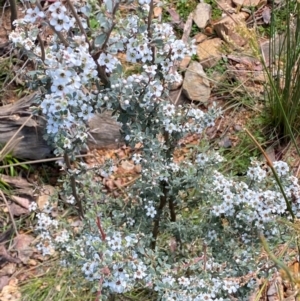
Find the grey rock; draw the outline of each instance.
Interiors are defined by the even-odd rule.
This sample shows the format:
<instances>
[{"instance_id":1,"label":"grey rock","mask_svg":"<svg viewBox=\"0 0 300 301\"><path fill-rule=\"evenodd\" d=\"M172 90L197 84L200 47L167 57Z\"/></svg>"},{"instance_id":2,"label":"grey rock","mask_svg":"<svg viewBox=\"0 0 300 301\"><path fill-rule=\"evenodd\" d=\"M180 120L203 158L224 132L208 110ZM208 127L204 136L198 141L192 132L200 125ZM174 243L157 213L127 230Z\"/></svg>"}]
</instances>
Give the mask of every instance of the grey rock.
<instances>
[{"instance_id":1,"label":"grey rock","mask_svg":"<svg viewBox=\"0 0 300 301\"><path fill-rule=\"evenodd\" d=\"M212 10L211 5L210 5L206 3L199 3L196 8L193 19L197 26L201 29L205 28L209 21L211 17L211 14Z\"/></svg>"},{"instance_id":2,"label":"grey rock","mask_svg":"<svg viewBox=\"0 0 300 301\"><path fill-rule=\"evenodd\" d=\"M220 140L219 145L220 147L229 148L232 146L232 143L229 137L227 136L225 136Z\"/></svg>"},{"instance_id":3,"label":"grey rock","mask_svg":"<svg viewBox=\"0 0 300 301\"><path fill-rule=\"evenodd\" d=\"M210 96L211 91L210 84L209 80L208 80L201 64L197 62L193 61L190 65L185 74L185 77L183 83L183 92L190 100L205 103L207 102Z\"/></svg>"},{"instance_id":4,"label":"grey rock","mask_svg":"<svg viewBox=\"0 0 300 301\"><path fill-rule=\"evenodd\" d=\"M214 39L209 39L204 41L197 46L197 55L201 64L202 64L203 68L210 68L216 65L221 58L221 53L220 49L223 42L220 38L212 38Z\"/></svg>"}]
</instances>

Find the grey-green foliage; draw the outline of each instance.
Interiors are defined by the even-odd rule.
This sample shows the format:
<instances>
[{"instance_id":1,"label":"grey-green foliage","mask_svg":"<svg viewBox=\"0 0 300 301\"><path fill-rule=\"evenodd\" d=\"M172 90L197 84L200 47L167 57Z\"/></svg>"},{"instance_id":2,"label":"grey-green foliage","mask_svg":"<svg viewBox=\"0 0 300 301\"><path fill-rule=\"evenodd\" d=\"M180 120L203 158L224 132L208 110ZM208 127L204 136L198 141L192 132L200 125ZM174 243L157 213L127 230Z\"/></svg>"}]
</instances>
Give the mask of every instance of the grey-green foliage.
<instances>
[{"instance_id":1,"label":"grey-green foliage","mask_svg":"<svg viewBox=\"0 0 300 301\"><path fill-rule=\"evenodd\" d=\"M75 18L68 17L66 8L58 2L50 5L50 22L58 35L52 42L44 59L32 41L28 41L22 26L10 39L36 53L41 71L39 78L46 81L36 83L42 90L40 108L47 122L47 137L56 147L56 152L65 154L65 178L63 178L56 215L50 203L37 213L36 229L41 235L37 248L45 255L51 255L54 248L60 251L65 264L73 266L76 274L83 275L104 300L108 300L113 294L122 294L137 290L151 291L154 299L164 301L179 300L190 301L243 299L253 287L255 276L266 275L267 259L257 262L261 249L259 234L263 233L273 247L286 232L285 226L276 224L278 216L288 216L287 204L295 212L299 211L300 188L295 178L290 177L287 165L283 162L273 162L285 190L287 199L283 199L277 184L268 173L254 160L244 181L222 175L217 170L222 158L212 150L205 138L205 129L213 125L220 112L215 105L204 111L193 105L177 106L169 101L169 91L171 84L182 79L175 69L177 62L195 53L195 46L176 39L171 25L152 21L153 1L139 0L140 6L136 14L129 14L125 17L114 13L118 6L117 2L106 0L100 6L94 21L99 22L98 26L93 25L92 35L100 45L87 41L86 37L69 30L75 23ZM114 169L111 161L104 165L90 168L83 164L73 169L68 162L68 155L74 155L87 139L87 120L95 110L112 110L116 119L120 124L126 145L131 147L133 154L131 160L141 168L141 173L133 185L123 188L117 197L107 192L100 178L108 179ZM176 153L185 135L198 134L202 143L193 148L178 162ZM126 53L126 64L140 63L141 68L135 73L127 77L124 67L115 54L121 51ZM82 207L80 214L83 220L72 225L60 212L73 207ZM37 21L37 12L27 11L24 26ZM57 9L66 13L63 17L57 14ZM92 11L86 10L86 18L91 17ZM61 32L68 37L68 42L61 37Z\"/></svg>"}]
</instances>

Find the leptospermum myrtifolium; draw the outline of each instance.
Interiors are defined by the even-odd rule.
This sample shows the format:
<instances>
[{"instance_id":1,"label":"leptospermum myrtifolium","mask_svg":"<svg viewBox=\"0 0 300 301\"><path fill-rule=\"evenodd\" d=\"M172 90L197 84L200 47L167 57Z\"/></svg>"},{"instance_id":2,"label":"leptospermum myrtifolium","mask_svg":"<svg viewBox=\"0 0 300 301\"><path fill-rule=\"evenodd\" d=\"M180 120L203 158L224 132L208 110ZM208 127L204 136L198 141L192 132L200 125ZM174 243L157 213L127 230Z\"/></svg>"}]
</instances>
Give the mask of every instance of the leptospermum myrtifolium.
<instances>
[{"instance_id":1,"label":"leptospermum myrtifolium","mask_svg":"<svg viewBox=\"0 0 300 301\"><path fill-rule=\"evenodd\" d=\"M41 235L38 247L44 255L51 254L54 249L60 251L63 263L73 266L75 271L93 284L99 299L106 300L113 294L141 289L152 293L154 300L216 300L246 300L247 294L254 288L257 277L271 273L266 257L260 258L261 246L258 236L262 232L271 246L288 237L286 226L277 223L277 218L288 215L286 202L272 177L254 160L243 182L217 173L217 166L223 159L205 143L205 129L213 125L220 112L214 105L205 112L192 105L176 106L169 101L169 87L182 79L176 68L179 61L196 53L193 41L187 44L177 39L170 25L152 19L153 1L148 0L130 1L66 1L66 3L52 2L43 7L37 2L27 9L25 17L16 22L16 29L9 37L16 47L20 47L38 68L31 73L30 86L40 91L38 108L47 120L46 139L55 146L56 155L75 156L85 144L88 136L87 122L96 111L112 110L116 119L120 122L125 143L134 150L132 157L133 163L141 165L141 175L132 186L123 189L122 197L114 197L105 193L98 176L109 177L114 168L113 162L106 162L105 166L89 168L82 162L76 170L65 166L66 175L62 180L62 190L53 200L59 202L58 208L80 204L81 225L75 230L62 218L53 218L51 203L39 211L33 203L31 209L37 211L37 230ZM275 162L274 166L279 175L294 213L299 212L300 191L297 179L289 175L288 166L283 162ZM190 133L202 134L200 146L192 148L180 162L174 162L174 154L181 138ZM47 42L37 45L49 26L54 34L47 37ZM124 65L135 64L137 68L130 75L126 74ZM122 52L126 62L118 60Z\"/></svg>"}]
</instances>

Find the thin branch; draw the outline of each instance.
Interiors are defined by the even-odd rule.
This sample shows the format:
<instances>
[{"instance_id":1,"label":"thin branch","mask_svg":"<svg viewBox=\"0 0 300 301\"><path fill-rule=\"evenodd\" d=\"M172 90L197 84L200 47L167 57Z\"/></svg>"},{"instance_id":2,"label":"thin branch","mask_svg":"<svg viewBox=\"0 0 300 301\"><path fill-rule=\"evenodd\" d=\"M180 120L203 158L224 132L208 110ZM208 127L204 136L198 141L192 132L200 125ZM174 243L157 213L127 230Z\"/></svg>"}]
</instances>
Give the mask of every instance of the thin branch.
<instances>
[{"instance_id":1,"label":"thin branch","mask_svg":"<svg viewBox=\"0 0 300 301\"><path fill-rule=\"evenodd\" d=\"M45 50L44 43L42 39L40 34L38 34L37 37L38 41L40 45L41 51L41 58L44 63L45 60Z\"/></svg>"},{"instance_id":2,"label":"thin branch","mask_svg":"<svg viewBox=\"0 0 300 301\"><path fill-rule=\"evenodd\" d=\"M10 209L9 205L5 196L2 191L3 190L0 190L0 194L6 205L11 219L16 235L19 235L15 221L12 213Z\"/></svg>"},{"instance_id":3,"label":"thin branch","mask_svg":"<svg viewBox=\"0 0 300 301\"><path fill-rule=\"evenodd\" d=\"M91 45L88 39L88 37L85 30L84 29L81 21L71 1L70 0L66 0L67 3L71 11L71 12L75 19L79 27L81 32L85 37L87 43L88 43L90 51L91 49Z\"/></svg>"},{"instance_id":4,"label":"thin branch","mask_svg":"<svg viewBox=\"0 0 300 301\"><path fill-rule=\"evenodd\" d=\"M32 164L37 164L41 163L52 162L62 160L65 158L61 156L61 157L48 158L44 159L35 160L22 162L0 166L0 169L2 169L10 167L25 165ZM84 154L82 155L76 155L75 158L77 158L90 157L90 156L94 157L94 155L92 154ZM21 137L19 138L23 138L25 137Z\"/></svg>"},{"instance_id":5,"label":"thin branch","mask_svg":"<svg viewBox=\"0 0 300 301\"><path fill-rule=\"evenodd\" d=\"M84 218L84 213L81 200L78 195L77 192L76 187L76 183L75 176L71 174L70 176L71 184L72 193L76 201L77 207L78 205L78 210L81 217L82 218ZM65 153L64 156L65 163L67 167L67 169L71 170L72 169L69 157L67 153Z\"/></svg>"},{"instance_id":6,"label":"thin branch","mask_svg":"<svg viewBox=\"0 0 300 301\"><path fill-rule=\"evenodd\" d=\"M170 197L169 202L170 218L171 222L176 222L176 214L175 209L174 202L172 198L171 199Z\"/></svg>"},{"instance_id":7,"label":"thin branch","mask_svg":"<svg viewBox=\"0 0 300 301\"><path fill-rule=\"evenodd\" d=\"M69 44L62 34L62 33L56 30L54 26L52 26L48 20L45 20L50 28L54 31L66 48L67 46L68 48ZM36 4L40 10L41 11L43 12L44 11L43 8L40 3L39 0L37 0L36 3Z\"/></svg>"},{"instance_id":8,"label":"thin branch","mask_svg":"<svg viewBox=\"0 0 300 301\"><path fill-rule=\"evenodd\" d=\"M152 35L151 26L153 17L154 7L154 0L151 0L150 4L148 17L147 28L148 38L150 42L152 39ZM153 46L151 47L152 53L152 62L154 65L155 59L155 46Z\"/></svg>"},{"instance_id":9,"label":"thin branch","mask_svg":"<svg viewBox=\"0 0 300 301\"><path fill-rule=\"evenodd\" d=\"M151 248L154 250L156 246L156 242L159 231L159 226L162 213L165 206L167 202L167 198L168 190L166 186L167 184L164 182L161 183L162 188L162 192L163 194L160 198L160 202L159 207L158 207L156 216L152 233L152 237Z\"/></svg>"},{"instance_id":10,"label":"thin branch","mask_svg":"<svg viewBox=\"0 0 300 301\"><path fill-rule=\"evenodd\" d=\"M10 5L11 17L11 27L14 31L15 28L14 21L18 19L17 8L16 0L9 0Z\"/></svg>"}]
</instances>

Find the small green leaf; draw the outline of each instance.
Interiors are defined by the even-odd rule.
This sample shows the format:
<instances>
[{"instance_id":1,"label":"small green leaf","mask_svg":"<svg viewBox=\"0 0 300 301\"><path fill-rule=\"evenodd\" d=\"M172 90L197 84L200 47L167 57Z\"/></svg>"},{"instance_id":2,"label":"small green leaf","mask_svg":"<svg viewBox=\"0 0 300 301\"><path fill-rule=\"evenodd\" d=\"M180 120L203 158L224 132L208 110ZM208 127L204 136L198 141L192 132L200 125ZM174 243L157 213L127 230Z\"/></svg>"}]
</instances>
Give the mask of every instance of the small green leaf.
<instances>
[{"instance_id":1,"label":"small green leaf","mask_svg":"<svg viewBox=\"0 0 300 301\"><path fill-rule=\"evenodd\" d=\"M94 43L95 41L95 46L98 47L102 47L104 42L105 42L107 35L106 33L102 33L96 37Z\"/></svg>"}]
</instances>

